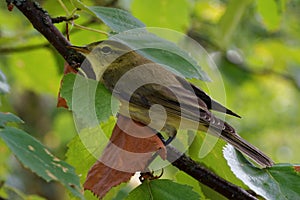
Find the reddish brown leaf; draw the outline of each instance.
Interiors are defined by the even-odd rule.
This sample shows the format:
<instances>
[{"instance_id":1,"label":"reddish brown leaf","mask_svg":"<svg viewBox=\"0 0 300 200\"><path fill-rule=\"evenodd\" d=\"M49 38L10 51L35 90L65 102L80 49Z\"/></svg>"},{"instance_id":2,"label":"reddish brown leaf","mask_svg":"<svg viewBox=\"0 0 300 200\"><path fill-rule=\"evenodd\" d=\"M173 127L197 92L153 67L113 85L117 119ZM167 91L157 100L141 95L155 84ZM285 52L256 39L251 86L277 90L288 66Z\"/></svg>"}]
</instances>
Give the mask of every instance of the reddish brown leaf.
<instances>
[{"instance_id":1,"label":"reddish brown leaf","mask_svg":"<svg viewBox=\"0 0 300 200\"><path fill-rule=\"evenodd\" d=\"M66 101L62 96L61 98L60 93L59 91L58 96L57 107L63 107L68 109L68 106Z\"/></svg>"},{"instance_id":2,"label":"reddish brown leaf","mask_svg":"<svg viewBox=\"0 0 300 200\"><path fill-rule=\"evenodd\" d=\"M300 173L300 166L294 166L294 170L299 173Z\"/></svg>"},{"instance_id":3,"label":"reddish brown leaf","mask_svg":"<svg viewBox=\"0 0 300 200\"><path fill-rule=\"evenodd\" d=\"M94 194L100 198L103 198L108 191L113 187L118 185L124 182L128 182L130 179L134 174L134 173L125 172L116 170L109 167L98 161L92 166L92 167L89 172L88 175L86 182L84 184L84 189L92 191Z\"/></svg>"},{"instance_id":4,"label":"reddish brown leaf","mask_svg":"<svg viewBox=\"0 0 300 200\"><path fill-rule=\"evenodd\" d=\"M113 187L118 185L123 182L127 182L136 171L147 171L148 163L154 153L158 151L160 156L164 159L166 158L166 148L162 142L153 130L139 123L131 121L129 118L119 115L117 123L114 129L109 143L106 147L100 159L92 167L89 172L85 183L84 184L84 188L91 191L100 198L101 198ZM127 131L134 131L135 126L144 127L144 133L141 133L143 138L134 137L133 134ZM143 137L147 134L149 137Z\"/></svg>"},{"instance_id":5,"label":"reddish brown leaf","mask_svg":"<svg viewBox=\"0 0 300 200\"><path fill-rule=\"evenodd\" d=\"M61 107L68 108L67 103L65 99L61 97L60 93L59 91L58 96L57 107ZM69 73L75 73L76 75L77 71L73 68L66 62L65 61L64 70L64 75L65 75ZM60 89L62 85L62 79L60 83Z\"/></svg>"}]
</instances>

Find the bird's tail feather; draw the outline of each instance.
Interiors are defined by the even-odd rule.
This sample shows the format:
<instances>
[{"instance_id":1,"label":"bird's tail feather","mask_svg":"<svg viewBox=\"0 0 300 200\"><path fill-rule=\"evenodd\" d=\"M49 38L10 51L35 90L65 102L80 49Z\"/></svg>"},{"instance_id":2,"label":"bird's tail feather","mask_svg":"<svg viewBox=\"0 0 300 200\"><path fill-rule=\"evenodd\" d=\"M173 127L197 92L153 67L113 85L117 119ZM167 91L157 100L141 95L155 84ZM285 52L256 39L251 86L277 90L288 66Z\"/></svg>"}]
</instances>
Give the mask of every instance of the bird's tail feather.
<instances>
[{"instance_id":1,"label":"bird's tail feather","mask_svg":"<svg viewBox=\"0 0 300 200\"><path fill-rule=\"evenodd\" d=\"M257 148L249 143L245 140L235 133L227 133L223 131L221 135L221 138L228 142L229 144L233 145L236 149L245 154L259 164L264 167L270 167L275 164L274 163L270 158Z\"/></svg>"}]
</instances>

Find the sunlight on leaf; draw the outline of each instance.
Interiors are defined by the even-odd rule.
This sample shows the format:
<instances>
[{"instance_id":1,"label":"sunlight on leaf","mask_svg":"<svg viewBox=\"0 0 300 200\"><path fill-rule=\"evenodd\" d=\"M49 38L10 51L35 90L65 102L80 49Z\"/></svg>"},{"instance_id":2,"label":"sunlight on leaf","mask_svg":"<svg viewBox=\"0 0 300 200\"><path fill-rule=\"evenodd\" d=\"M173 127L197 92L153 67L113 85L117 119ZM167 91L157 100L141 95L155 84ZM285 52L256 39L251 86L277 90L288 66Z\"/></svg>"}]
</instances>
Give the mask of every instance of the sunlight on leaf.
<instances>
[{"instance_id":1,"label":"sunlight on leaf","mask_svg":"<svg viewBox=\"0 0 300 200\"><path fill-rule=\"evenodd\" d=\"M300 176L298 171L296 170L300 165L282 164L277 164L269 168L260 169L251 164L242 154L234 149L231 145L227 145L224 149L224 155L233 173L255 192L265 198L270 200L285 199L300 199L300 185L295 183L300 183Z\"/></svg>"},{"instance_id":2,"label":"sunlight on leaf","mask_svg":"<svg viewBox=\"0 0 300 200\"><path fill-rule=\"evenodd\" d=\"M258 11L261 16L262 20L262 22L269 31L275 31L279 28L281 19L281 14L279 13L281 4L280 6L278 2L279 1L269 0L257 0L257 7Z\"/></svg>"},{"instance_id":3,"label":"sunlight on leaf","mask_svg":"<svg viewBox=\"0 0 300 200\"><path fill-rule=\"evenodd\" d=\"M23 123L23 120L22 120L17 116L11 113L6 113L0 112L0 127L3 127L7 124L6 123L12 122L17 123Z\"/></svg>"},{"instance_id":4,"label":"sunlight on leaf","mask_svg":"<svg viewBox=\"0 0 300 200\"><path fill-rule=\"evenodd\" d=\"M222 153L222 149L226 143L222 140L220 138L216 144L212 143L213 147L210 151L205 157L201 158L199 158L199 153L200 149L204 148L209 148L210 144L210 140L214 140L214 136L207 136L212 139L210 139L206 138L206 134L202 132L198 132L193 141L189 149L189 153L191 157L191 158L203 164L207 167L212 170L217 174L227 180L228 180L233 183L242 187L245 186L231 171L227 164L225 159ZM204 139L205 140L205 144L203 144Z\"/></svg>"}]
</instances>

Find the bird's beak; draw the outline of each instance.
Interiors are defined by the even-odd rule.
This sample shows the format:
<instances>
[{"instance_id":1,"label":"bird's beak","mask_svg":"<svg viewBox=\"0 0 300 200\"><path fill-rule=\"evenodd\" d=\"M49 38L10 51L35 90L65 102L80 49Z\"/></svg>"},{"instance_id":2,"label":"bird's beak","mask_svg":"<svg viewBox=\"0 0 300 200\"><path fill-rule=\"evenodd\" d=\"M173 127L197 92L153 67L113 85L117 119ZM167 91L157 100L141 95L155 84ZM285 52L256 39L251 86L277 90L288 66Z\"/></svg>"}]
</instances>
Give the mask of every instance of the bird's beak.
<instances>
[{"instance_id":1,"label":"bird's beak","mask_svg":"<svg viewBox=\"0 0 300 200\"><path fill-rule=\"evenodd\" d=\"M80 47L81 46L75 46L69 45L71 46L67 46L67 48L73 49L85 55L90 53L90 49L89 51L88 47L84 46Z\"/></svg>"}]
</instances>

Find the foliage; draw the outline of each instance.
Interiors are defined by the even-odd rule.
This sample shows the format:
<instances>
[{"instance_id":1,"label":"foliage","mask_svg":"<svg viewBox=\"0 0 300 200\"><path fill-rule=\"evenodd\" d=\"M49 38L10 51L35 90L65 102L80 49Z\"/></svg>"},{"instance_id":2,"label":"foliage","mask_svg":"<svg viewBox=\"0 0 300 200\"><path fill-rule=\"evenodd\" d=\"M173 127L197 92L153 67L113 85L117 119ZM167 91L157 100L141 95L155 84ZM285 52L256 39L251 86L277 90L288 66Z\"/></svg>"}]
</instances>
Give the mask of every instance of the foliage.
<instances>
[{"instance_id":1,"label":"foliage","mask_svg":"<svg viewBox=\"0 0 300 200\"><path fill-rule=\"evenodd\" d=\"M73 9L79 7L87 12L79 11L80 17L70 29L71 42L79 46L108 37L85 30L76 30L76 24L81 24L95 29L109 32L110 36L133 27L155 26L173 29L187 34L201 44L213 57L221 73L226 90L227 105L242 116L242 120L226 119L238 129L241 135L264 151L279 163L299 163L300 155L296 153L300 144L298 138L300 120L299 115L300 64L299 33L298 21L299 17L299 2L295 0L222 1L218 0L189 1L185 0L168 1L118 1L118 7L129 9L133 16L125 11L102 7L91 1L82 3L75 1L64 1L67 11L57 5L57 1L43 1L41 5L53 16L65 15L70 16ZM19 116L0 112L1 139L7 144L0 147L1 162L0 179L6 181L5 188L10 184L17 188L17 182L23 182L23 188L35 181L19 179L11 182L13 170L7 145L11 150L24 165L48 181L55 179L63 184L76 196L80 196L78 177L73 174L73 168L63 161L66 150L66 142L69 142L66 161L74 167L82 185L89 168L96 159L86 151L78 136L71 140L75 133L75 128L70 122L71 116L67 111L54 108L63 69L63 59L52 49L48 43L15 8L11 14L6 9L5 1L0 1L0 80L1 110L15 113ZM187 153L225 179L244 188L248 187L267 199L276 199L277 195L298 198L300 189L291 180L298 181L299 167L293 164L277 165L269 169L260 169L253 166L238 153L226 148L225 154L230 170L226 163L222 153L223 142L218 142L209 155L201 159L197 159L202 143L195 140ZM135 199L139 195L149 195L147 188L156 188L160 195L165 195L168 189L185 194L191 193L198 200L195 190L202 198L212 198L215 196L188 176L171 168L164 176L175 181L159 180L145 182L130 193L127 199ZM204 66L199 67L198 62L187 66L185 60L174 59L174 55L162 62L167 57L158 52L148 51L143 53L150 58L173 66L188 78L206 78ZM110 136L115 121L111 116L110 101L101 101L95 104L102 111L96 114L100 124L105 135ZM65 77L61 95L71 102L71 88L65 85L71 85L72 75ZM122 184L107 194L107 199L128 194L128 189ZM44 149L49 149L56 155L60 155L60 163L52 162L54 157L47 154ZM97 88L104 99L111 99L102 86L94 87L92 82L91 87ZM67 167L71 173L66 177L55 164ZM84 101L78 112L85 112L87 104L91 110L95 106ZM176 49L164 40L156 39L158 44ZM26 157L27 153L41 158L40 163L31 161L33 157ZM56 26L63 32L66 26L62 23ZM87 199L92 199L92 194L86 191L84 195ZM0 195L5 197L10 193L1 189ZM20 122L20 117L26 125L17 125L11 122ZM29 147L38 150L36 154L28 151ZM177 183L193 185L194 191L189 187ZM27 133L39 139L47 148ZM221 100L222 96L215 95L214 99ZM7 122L13 126L19 126L21 129L8 126ZM95 17L105 23L95 22ZM202 141L202 134L195 138ZM153 40L153 35L149 35L148 40ZM201 85L209 88L210 83ZM42 119L40 124L35 123L38 119ZM52 177L45 173L48 169ZM21 198L31 198L25 194ZM54 197L45 195L49 200ZM90 92L84 88L84 94ZM133 180L128 185L135 185ZM85 6L90 3L94 6ZM232 172L240 179L235 178ZM251 176L250 180L244 177ZM52 189L46 184L48 190ZM189 56L184 56L190 61ZM281 184L275 186L275 182ZM178 50L180 54L185 53ZM12 168L10 172L7 168ZM58 118L61 122L57 123Z\"/></svg>"},{"instance_id":2,"label":"foliage","mask_svg":"<svg viewBox=\"0 0 300 200\"><path fill-rule=\"evenodd\" d=\"M192 190L192 188L186 185L181 185L172 181L168 180L160 179L162 180L147 181L143 182L140 186L131 191L126 199L127 200L144 199L142 198L151 199L164 199L185 200L183 199L190 200L194 200L199 199L199 195ZM168 192L170 191L174 191L172 193Z\"/></svg>"},{"instance_id":3,"label":"foliage","mask_svg":"<svg viewBox=\"0 0 300 200\"><path fill-rule=\"evenodd\" d=\"M224 150L224 155L226 158L230 167L237 177L239 178L247 185L257 194L267 199L299 199L299 194L300 186L293 183L299 182L300 178L299 171L299 165L281 164L275 165L270 168L264 169L260 169L254 166L240 153L230 146L228 145Z\"/></svg>"},{"instance_id":4,"label":"foliage","mask_svg":"<svg viewBox=\"0 0 300 200\"><path fill-rule=\"evenodd\" d=\"M58 181L61 183L73 193L73 195L82 198L81 189L79 182L78 176L74 173L74 168L65 162L60 160L52 154L38 141L22 130L12 127L6 126L6 123L11 122L23 122L17 117L10 113L5 114L1 113L0 115L1 119L1 123L0 136L5 142L11 150L25 167L29 169L33 172L47 181Z\"/></svg>"}]
</instances>

